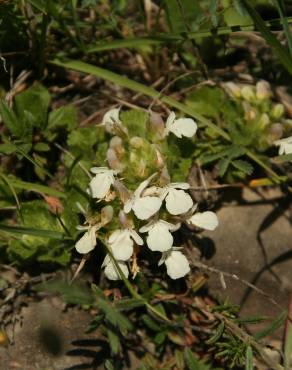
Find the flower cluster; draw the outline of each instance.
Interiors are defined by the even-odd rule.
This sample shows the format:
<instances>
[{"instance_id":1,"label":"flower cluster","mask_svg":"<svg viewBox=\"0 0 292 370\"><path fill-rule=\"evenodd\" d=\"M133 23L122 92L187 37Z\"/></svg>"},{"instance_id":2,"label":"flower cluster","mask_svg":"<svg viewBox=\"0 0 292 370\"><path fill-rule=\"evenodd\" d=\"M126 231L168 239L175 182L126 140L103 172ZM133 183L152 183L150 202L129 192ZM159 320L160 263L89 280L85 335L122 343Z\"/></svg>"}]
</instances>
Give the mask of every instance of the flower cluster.
<instances>
[{"instance_id":1,"label":"flower cluster","mask_svg":"<svg viewBox=\"0 0 292 370\"><path fill-rule=\"evenodd\" d=\"M223 87L232 98L239 111L242 111L244 126L242 130L250 137L250 141L254 143L253 145L260 151L265 151L273 144L280 145L280 152L288 154L290 140L280 140L287 132L291 131L292 125L291 119L285 118L285 109L283 104L274 102L272 90L269 83L263 80L259 80L255 86L243 84L236 84L233 82L224 83Z\"/></svg>"},{"instance_id":2,"label":"flower cluster","mask_svg":"<svg viewBox=\"0 0 292 370\"><path fill-rule=\"evenodd\" d=\"M137 259L138 250L145 244L152 251L161 253L159 265L165 264L169 276L173 279L177 279L186 275L190 270L189 263L181 248L174 245L173 233L179 229L183 223L190 226L194 226L208 230L214 230L219 223L215 213L208 211L200 213L188 192L190 185L185 182L171 182L162 146L157 143L151 143L144 138L135 136L130 138L127 127L124 127L120 118L118 109L113 109L105 114L102 123L108 133L115 135L110 142L107 154L107 161L110 167L94 167L90 169L94 175L89 184L88 192L97 203L102 205L108 203L100 210L100 216L87 219L87 225L79 228L87 230L75 245L76 249L80 254L85 254L93 250L96 244L96 234L101 228L106 229L105 238L110 254L107 254L102 265L105 275L112 280L117 280L121 278L116 262L126 278L131 272L134 277L139 270ZM134 188L129 188L126 175L134 170L125 164L121 164L126 145L123 140L133 144L137 147L141 145L152 150L151 155L147 159L144 155L143 172L150 168L156 168L156 172L151 174ZM172 111L161 131L160 141L164 141L168 135L173 134L179 138L183 136L190 138L196 133L197 125L191 118L177 118ZM135 163L139 171L141 170L141 162L135 158ZM116 209L117 211L118 226L113 216ZM110 253L114 257L116 264L112 259ZM114 228L110 227L114 220ZM145 241L140 234L145 235ZM132 158L130 152L129 161Z\"/></svg>"}]
</instances>

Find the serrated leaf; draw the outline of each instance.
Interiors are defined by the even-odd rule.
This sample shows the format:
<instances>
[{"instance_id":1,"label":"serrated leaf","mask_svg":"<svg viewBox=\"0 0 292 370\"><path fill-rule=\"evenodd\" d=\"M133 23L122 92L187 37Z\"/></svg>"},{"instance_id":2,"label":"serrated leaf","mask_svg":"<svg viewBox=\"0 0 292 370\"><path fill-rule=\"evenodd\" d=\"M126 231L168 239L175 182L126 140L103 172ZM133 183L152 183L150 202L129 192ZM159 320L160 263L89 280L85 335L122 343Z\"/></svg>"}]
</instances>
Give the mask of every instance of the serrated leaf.
<instances>
[{"instance_id":1,"label":"serrated leaf","mask_svg":"<svg viewBox=\"0 0 292 370\"><path fill-rule=\"evenodd\" d=\"M67 105L59 108L53 111L49 114L48 125L47 129L52 130L63 128L69 131L71 131L76 127L77 123L77 114L76 110L74 106Z\"/></svg>"},{"instance_id":2,"label":"serrated leaf","mask_svg":"<svg viewBox=\"0 0 292 370\"><path fill-rule=\"evenodd\" d=\"M40 128L45 128L47 121L47 113L49 106L51 98L49 93L47 89L40 84L35 84L35 85L24 91L16 95L15 100L15 109L17 113L18 117L23 117L24 114L29 115L28 119L32 126ZM33 117L33 120L30 118Z\"/></svg>"},{"instance_id":3,"label":"serrated leaf","mask_svg":"<svg viewBox=\"0 0 292 370\"><path fill-rule=\"evenodd\" d=\"M14 136L20 138L23 134L23 129L21 121L19 120L13 111L9 108L7 104L4 100L0 100L0 112L2 120L6 126Z\"/></svg>"},{"instance_id":4,"label":"serrated leaf","mask_svg":"<svg viewBox=\"0 0 292 370\"><path fill-rule=\"evenodd\" d=\"M231 164L237 169L248 175L251 175L253 171L253 167L249 162L242 160L235 160L231 161Z\"/></svg>"},{"instance_id":5,"label":"serrated leaf","mask_svg":"<svg viewBox=\"0 0 292 370\"><path fill-rule=\"evenodd\" d=\"M128 330L132 330L133 327L131 322L129 321L127 317L122 314L117 310L115 308L111 303L104 299L100 297L97 302L98 307L100 308L105 315L106 319L114 326L115 326L119 327L121 331Z\"/></svg>"}]
</instances>

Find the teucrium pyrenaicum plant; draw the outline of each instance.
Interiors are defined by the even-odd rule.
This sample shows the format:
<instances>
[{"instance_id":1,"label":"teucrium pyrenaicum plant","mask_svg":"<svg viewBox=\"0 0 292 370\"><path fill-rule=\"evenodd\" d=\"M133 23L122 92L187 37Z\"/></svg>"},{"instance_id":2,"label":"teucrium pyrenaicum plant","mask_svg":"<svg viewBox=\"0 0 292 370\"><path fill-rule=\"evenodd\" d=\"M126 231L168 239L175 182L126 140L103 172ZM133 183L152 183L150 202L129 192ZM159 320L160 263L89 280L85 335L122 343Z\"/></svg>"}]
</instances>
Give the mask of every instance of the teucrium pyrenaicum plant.
<instances>
[{"instance_id":1,"label":"teucrium pyrenaicum plant","mask_svg":"<svg viewBox=\"0 0 292 370\"><path fill-rule=\"evenodd\" d=\"M130 275L135 276L139 270L139 262L137 258L139 248L148 248L152 251L161 252L161 258L158 265L165 264L167 273L172 279L180 278L186 275L190 270L189 262L183 252L183 248L174 245L173 233L179 229L183 223L208 230L214 230L219 223L216 214L209 211L198 213L189 192L190 185L186 182L171 180L179 178L183 180L187 173L180 174L179 162L185 160L177 155L175 144L176 140L192 140L197 130L197 124L191 118L177 118L174 112L171 112L165 124L159 115L153 113L148 114L137 111L121 113L119 109L112 109L105 114L98 129L106 131L107 149L104 158L97 158L97 164L91 168L92 177L89 182L87 192L92 198L93 206L88 205L85 224L78 229L85 231L75 246L77 251L82 254L86 254L93 250L99 242L95 239L101 238L106 244L111 253L107 254L102 265L105 275L112 280L117 280L121 278L114 262L112 256L126 277Z\"/></svg>"}]
</instances>

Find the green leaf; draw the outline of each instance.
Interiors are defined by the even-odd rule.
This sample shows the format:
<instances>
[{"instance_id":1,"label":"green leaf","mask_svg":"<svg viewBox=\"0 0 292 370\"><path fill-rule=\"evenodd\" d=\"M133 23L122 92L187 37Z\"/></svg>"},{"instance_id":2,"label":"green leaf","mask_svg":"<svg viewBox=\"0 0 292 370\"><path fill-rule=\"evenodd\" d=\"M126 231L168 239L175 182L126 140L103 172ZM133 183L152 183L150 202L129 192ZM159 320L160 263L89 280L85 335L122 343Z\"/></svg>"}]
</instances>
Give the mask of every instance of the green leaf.
<instances>
[{"instance_id":1,"label":"green leaf","mask_svg":"<svg viewBox=\"0 0 292 370\"><path fill-rule=\"evenodd\" d=\"M54 196L60 198L65 198L66 194L51 187L50 187L36 183L32 183L20 180L16 178L8 176L9 180L13 186L14 188L24 190L30 191L38 193L43 194Z\"/></svg>"},{"instance_id":2,"label":"green leaf","mask_svg":"<svg viewBox=\"0 0 292 370\"><path fill-rule=\"evenodd\" d=\"M231 164L237 169L248 175L251 175L253 171L253 167L249 162L242 160L235 160L231 161Z\"/></svg>"},{"instance_id":3,"label":"green leaf","mask_svg":"<svg viewBox=\"0 0 292 370\"><path fill-rule=\"evenodd\" d=\"M47 129L52 130L56 130L62 128L71 131L76 127L77 123L77 114L76 110L74 106L67 105L59 108L51 112L50 112L49 116Z\"/></svg>"},{"instance_id":4,"label":"green leaf","mask_svg":"<svg viewBox=\"0 0 292 370\"><path fill-rule=\"evenodd\" d=\"M105 362L104 367L105 365L106 370L115 370L113 363L109 360L107 359Z\"/></svg>"},{"instance_id":5,"label":"green leaf","mask_svg":"<svg viewBox=\"0 0 292 370\"><path fill-rule=\"evenodd\" d=\"M145 325L152 330L155 331L159 332L161 329L161 327L149 316L145 314L141 316L141 318Z\"/></svg>"},{"instance_id":6,"label":"green leaf","mask_svg":"<svg viewBox=\"0 0 292 370\"><path fill-rule=\"evenodd\" d=\"M246 9L250 16L253 20L256 26L266 41L268 45L270 45L276 55L279 59L282 64L291 75L292 73L292 59L289 53L285 47L281 44L275 36L269 29L261 17L255 9L250 0L241 0Z\"/></svg>"},{"instance_id":7,"label":"green leaf","mask_svg":"<svg viewBox=\"0 0 292 370\"><path fill-rule=\"evenodd\" d=\"M193 0L179 0L181 1L173 0L167 0L165 3L168 22L172 31L178 33L186 31L190 28L194 28L191 26L196 23L197 19L201 19L202 10L198 2L194 2Z\"/></svg>"},{"instance_id":8,"label":"green leaf","mask_svg":"<svg viewBox=\"0 0 292 370\"><path fill-rule=\"evenodd\" d=\"M224 323L225 322L221 322L218 326L215 332L212 336L212 337L207 340L206 343L206 344L210 345L208 344L213 344L218 341L218 340L222 335L224 331L225 326Z\"/></svg>"},{"instance_id":9,"label":"green leaf","mask_svg":"<svg viewBox=\"0 0 292 370\"><path fill-rule=\"evenodd\" d=\"M43 238L47 238L58 239L60 240L64 238L64 234L60 232L48 230L40 229L36 229L27 227L15 226L0 224L0 230L17 236L18 235L29 235Z\"/></svg>"},{"instance_id":10,"label":"green leaf","mask_svg":"<svg viewBox=\"0 0 292 370\"><path fill-rule=\"evenodd\" d=\"M245 370L252 370L254 369L253 364L253 352L251 346L249 346L251 345L247 346L246 351L245 368Z\"/></svg>"},{"instance_id":11,"label":"green leaf","mask_svg":"<svg viewBox=\"0 0 292 370\"><path fill-rule=\"evenodd\" d=\"M39 84L35 84L35 85L24 91L15 96L15 107L18 117L22 117L25 113L30 115L29 120L33 127L43 128L46 126L47 120L47 113L49 106L51 98L48 90ZM30 118L33 117L33 120Z\"/></svg>"},{"instance_id":12,"label":"green leaf","mask_svg":"<svg viewBox=\"0 0 292 370\"><path fill-rule=\"evenodd\" d=\"M20 138L23 134L23 129L21 121L19 120L13 111L9 108L7 104L4 100L0 100L0 113L3 121L6 126L14 136Z\"/></svg>"},{"instance_id":13,"label":"green leaf","mask_svg":"<svg viewBox=\"0 0 292 370\"><path fill-rule=\"evenodd\" d=\"M119 336L112 330L108 327L107 328L107 337L109 341L110 346L112 353L113 354L115 355L119 353L120 349L120 343Z\"/></svg>"},{"instance_id":14,"label":"green leaf","mask_svg":"<svg viewBox=\"0 0 292 370\"><path fill-rule=\"evenodd\" d=\"M104 299L100 297L99 298L97 302L98 307L100 308L105 315L106 319L114 326L115 326L119 327L121 331L125 331L134 329L131 323L128 319L127 317L122 314L116 309L115 309L113 305L105 299Z\"/></svg>"},{"instance_id":15,"label":"green leaf","mask_svg":"<svg viewBox=\"0 0 292 370\"><path fill-rule=\"evenodd\" d=\"M199 361L189 348L186 348L184 352L186 362L189 370L209 370L211 369L210 366L203 363Z\"/></svg>"},{"instance_id":16,"label":"green leaf","mask_svg":"<svg viewBox=\"0 0 292 370\"><path fill-rule=\"evenodd\" d=\"M129 110L121 113L121 120L123 124L127 127L131 136L138 136L145 137L147 132L147 125L146 125L149 119L147 113L143 111L139 110Z\"/></svg>"},{"instance_id":17,"label":"green leaf","mask_svg":"<svg viewBox=\"0 0 292 370\"><path fill-rule=\"evenodd\" d=\"M261 331L253 335L257 340L259 340L273 333L284 324L285 320L287 316L287 312L285 311L283 311L273 320L271 324Z\"/></svg>"},{"instance_id":18,"label":"green leaf","mask_svg":"<svg viewBox=\"0 0 292 370\"><path fill-rule=\"evenodd\" d=\"M2 143L4 144L0 144L0 152L1 154L10 155L16 152L15 145L10 143Z\"/></svg>"},{"instance_id":19,"label":"green leaf","mask_svg":"<svg viewBox=\"0 0 292 370\"><path fill-rule=\"evenodd\" d=\"M85 283L76 283L70 284L64 281L60 280L55 280L40 284L36 287L38 291L43 291L47 292L54 293L61 295L65 302L72 304L85 305L90 305L94 302L94 298L91 291L87 287Z\"/></svg>"},{"instance_id":20,"label":"green leaf","mask_svg":"<svg viewBox=\"0 0 292 370\"><path fill-rule=\"evenodd\" d=\"M121 298L123 299L118 300L115 302L115 306L118 310L123 311L129 311L136 308L141 307L145 305L145 303L143 300L134 298Z\"/></svg>"},{"instance_id":21,"label":"green leaf","mask_svg":"<svg viewBox=\"0 0 292 370\"><path fill-rule=\"evenodd\" d=\"M285 15L286 10L285 8L285 4L283 0L275 0L278 10L283 26L283 27L286 37L288 44L290 55L291 57L292 55L292 35L287 18Z\"/></svg>"},{"instance_id":22,"label":"green leaf","mask_svg":"<svg viewBox=\"0 0 292 370\"><path fill-rule=\"evenodd\" d=\"M223 177L227 170L230 163L230 159L228 158L224 158L220 160L218 164L219 172L219 176L222 177Z\"/></svg>"},{"instance_id":23,"label":"green leaf","mask_svg":"<svg viewBox=\"0 0 292 370\"><path fill-rule=\"evenodd\" d=\"M292 153L290 154L280 155L273 158L272 159L277 162L279 163L283 163L287 162L292 161Z\"/></svg>"}]
</instances>

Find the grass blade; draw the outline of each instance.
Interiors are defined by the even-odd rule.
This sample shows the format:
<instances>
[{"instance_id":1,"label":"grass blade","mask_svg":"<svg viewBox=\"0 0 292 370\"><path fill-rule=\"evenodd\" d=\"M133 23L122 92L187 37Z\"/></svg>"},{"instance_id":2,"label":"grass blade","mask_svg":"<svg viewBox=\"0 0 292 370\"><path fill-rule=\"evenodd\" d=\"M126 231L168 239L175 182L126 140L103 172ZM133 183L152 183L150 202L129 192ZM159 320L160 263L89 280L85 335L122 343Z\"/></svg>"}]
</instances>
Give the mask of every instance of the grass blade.
<instances>
[{"instance_id":1,"label":"grass blade","mask_svg":"<svg viewBox=\"0 0 292 370\"><path fill-rule=\"evenodd\" d=\"M60 232L48 230L37 229L29 228L18 226L12 226L8 225L0 224L0 230L11 234L20 235L30 235L39 237L57 239L59 240L64 239L64 234Z\"/></svg>"},{"instance_id":2,"label":"grass blade","mask_svg":"<svg viewBox=\"0 0 292 370\"><path fill-rule=\"evenodd\" d=\"M292 324L291 320L292 316L292 298L290 298L289 306L288 310L288 314L285 325L284 345L284 369L287 370L291 369L292 349Z\"/></svg>"},{"instance_id":3,"label":"grass blade","mask_svg":"<svg viewBox=\"0 0 292 370\"><path fill-rule=\"evenodd\" d=\"M73 60L60 61L55 59L51 63L58 66L94 75L98 77L106 80L139 93L149 96L154 99L158 99L163 102L177 109L194 118L198 121L198 126L207 126L215 130L219 134L227 140L230 140L229 135L223 130L212 122L202 116L195 111L190 107L184 104L179 102L172 98L165 95L161 94L153 88L149 87L113 72L108 70L79 61Z\"/></svg>"},{"instance_id":4,"label":"grass blade","mask_svg":"<svg viewBox=\"0 0 292 370\"><path fill-rule=\"evenodd\" d=\"M23 190L32 191L37 193L49 195L61 198L65 198L66 197L65 193L62 192L50 187L43 185L35 183L26 182L21 180L8 178L11 184L15 189L19 189Z\"/></svg>"},{"instance_id":5,"label":"grass blade","mask_svg":"<svg viewBox=\"0 0 292 370\"><path fill-rule=\"evenodd\" d=\"M290 55L285 48L278 40L274 35L269 29L259 14L251 4L250 0L241 0L250 16L253 20L256 26L261 33L263 37L266 41L268 45L272 48L274 52L277 56L282 64L292 76L292 60Z\"/></svg>"},{"instance_id":6,"label":"grass blade","mask_svg":"<svg viewBox=\"0 0 292 370\"><path fill-rule=\"evenodd\" d=\"M285 12L285 5L283 0L276 0L276 3L281 20L285 34L287 39L290 55L292 55L292 36L287 19L284 14Z\"/></svg>"}]
</instances>

